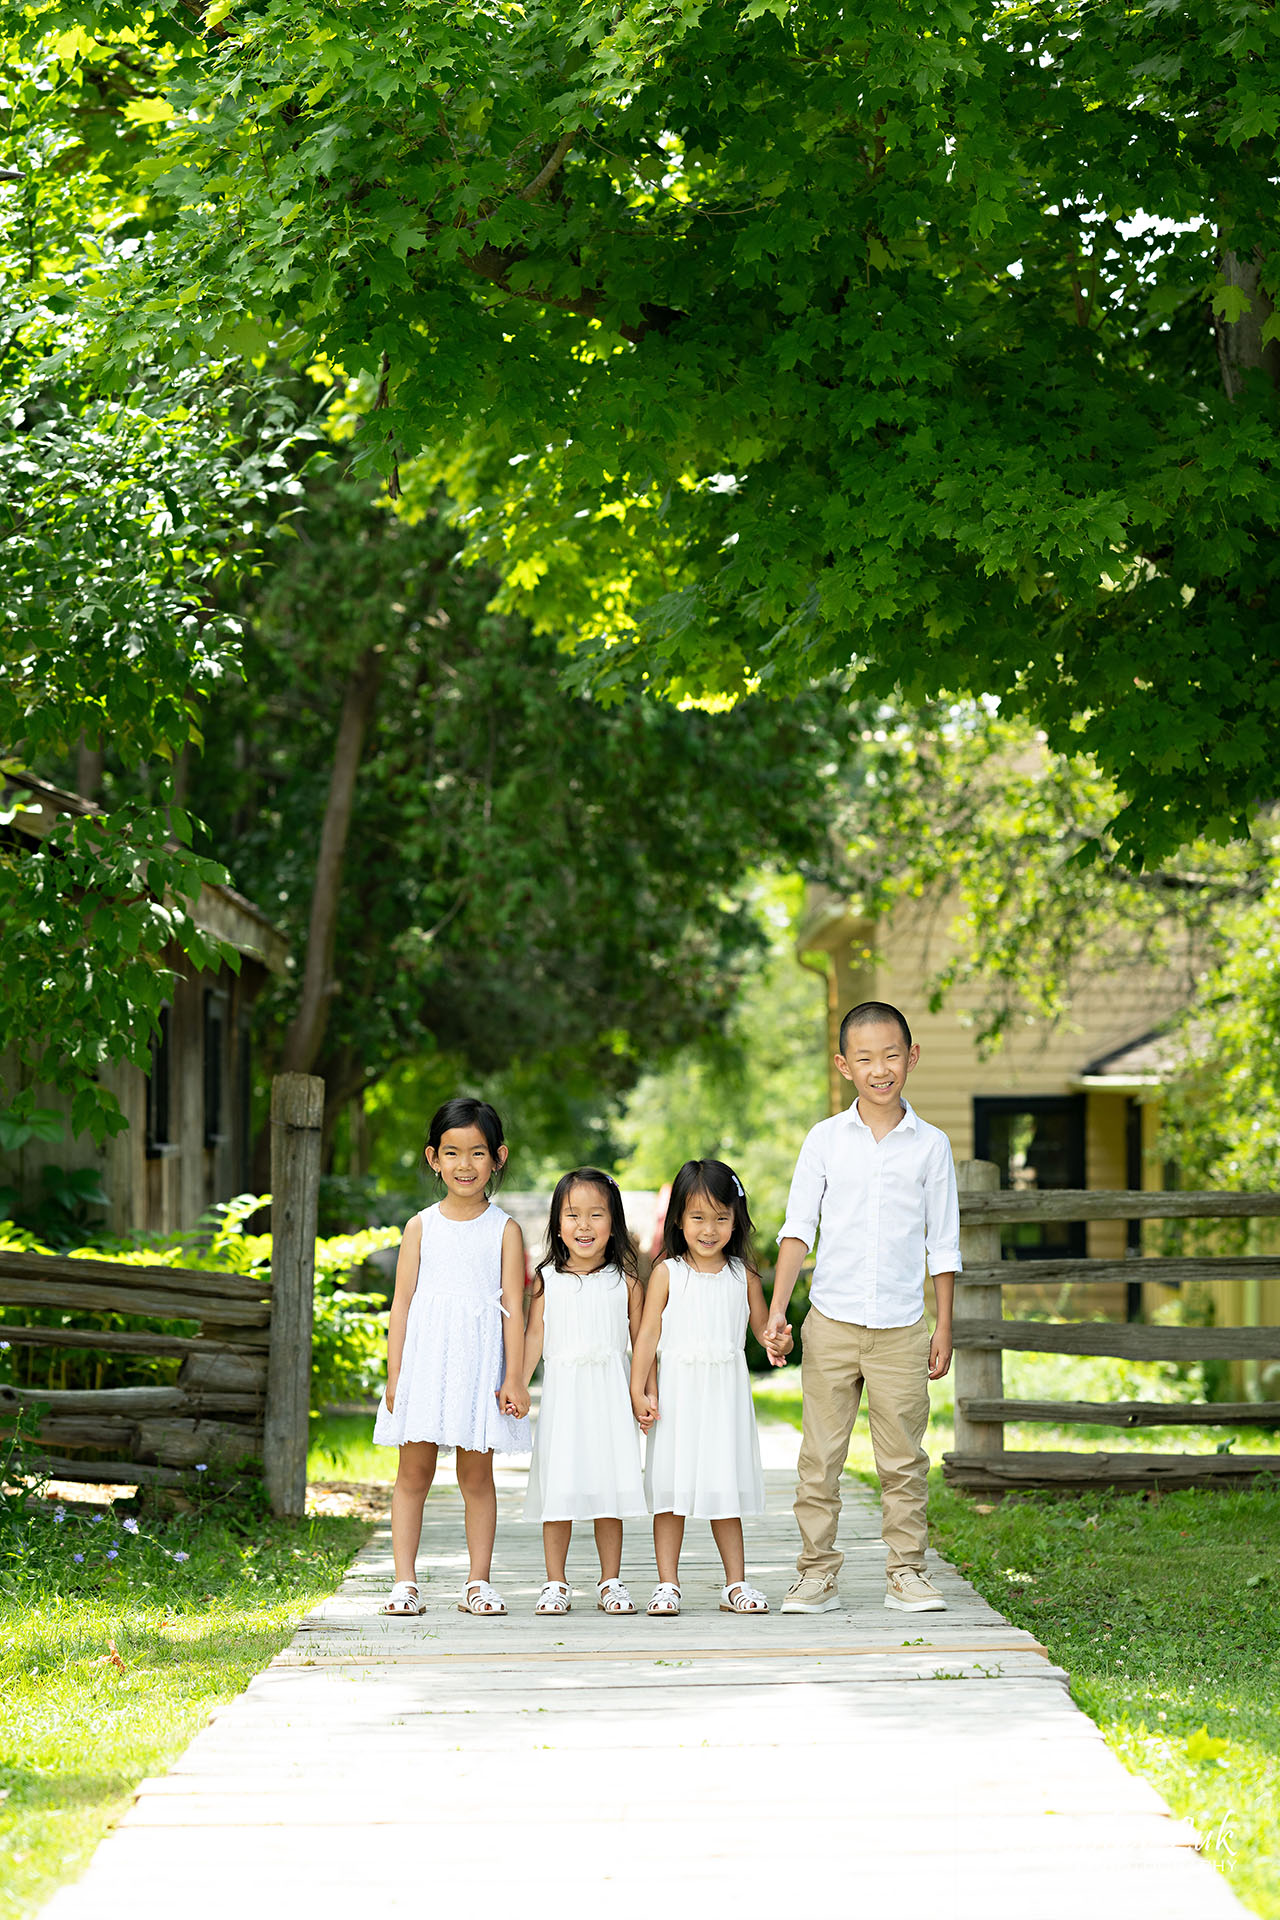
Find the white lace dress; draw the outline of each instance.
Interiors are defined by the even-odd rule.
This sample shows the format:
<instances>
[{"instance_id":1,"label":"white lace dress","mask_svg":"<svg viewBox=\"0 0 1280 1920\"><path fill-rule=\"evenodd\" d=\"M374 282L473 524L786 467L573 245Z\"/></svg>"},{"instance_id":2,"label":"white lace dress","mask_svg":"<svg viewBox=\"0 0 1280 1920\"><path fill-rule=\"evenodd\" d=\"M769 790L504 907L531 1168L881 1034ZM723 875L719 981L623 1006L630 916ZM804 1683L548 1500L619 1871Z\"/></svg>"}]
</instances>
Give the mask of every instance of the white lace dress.
<instances>
[{"instance_id":1,"label":"white lace dress","mask_svg":"<svg viewBox=\"0 0 1280 1920\"><path fill-rule=\"evenodd\" d=\"M374 1443L391 1447L420 1440L477 1451L528 1453L531 1442L529 1421L501 1413L495 1395L505 1373L501 1284L501 1246L508 1215L491 1203L483 1214L466 1221L449 1220L435 1204L421 1213L422 1234L418 1282L410 1305L394 1410L388 1410L384 1394L375 1420Z\"/></svg>"},{"instance_id":2,"label":"white lace dress","mask_svg":"<svg viewBox=\"0 0 1280 1920\"><path fill-rule=\"evenodd\" d=\"M577 1520L644 1515L646 1508L640 1457L640 1437L630 1401L628 1355L629 1335L627 1282L618 1267L609 1267L584 1276L544 1268L544 1375L524 1516L536 1521Z\"/></svg>"},{"instance_id":3,"label":"white lace dress","mask_svg":"<svg viewBox=\"0 0 1280 1920\"><path fill-rule=\"evenodd\" d=\"M744 1350L748 1311L746 1271L741 1262L731 1261L717 1274L703 1274L676 1257L667 1259L671 1287L663 1316L659 1348L658 1417L648 1436L645 1487L651 1511L711 1519L762 1513L765 1503L758 1435Z\"/></svg>"}]
</instances>

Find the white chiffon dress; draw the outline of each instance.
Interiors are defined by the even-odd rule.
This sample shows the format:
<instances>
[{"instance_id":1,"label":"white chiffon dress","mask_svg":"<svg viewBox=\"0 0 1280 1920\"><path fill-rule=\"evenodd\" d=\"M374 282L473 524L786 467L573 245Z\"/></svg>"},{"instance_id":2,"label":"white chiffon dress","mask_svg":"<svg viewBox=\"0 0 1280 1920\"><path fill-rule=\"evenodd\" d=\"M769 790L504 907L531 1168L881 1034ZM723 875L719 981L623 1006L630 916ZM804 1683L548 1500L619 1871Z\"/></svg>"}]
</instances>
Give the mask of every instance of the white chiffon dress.
<instances>
[{"instance_id":1,"label":"white chiffon dress","mask_svg":"<svg viewBox=\"0 0 1280 1920\"><path fill-rule=\"evenodd\" d=\"M677 1258L668 1258L669 1296L663 1315L659 1347L658 1418L649 1434L644 1485L651 1511L711 1519L763 1513L765 1502L758 1434L744 1349L748 1316L747 1275L741 1261L730 1261L716 1274L701 1273Z\"/></svg>"},{"instance_id":2,"label":"white chiffon dress","mask_svg":"<svg viewBox=\"0 0 1280 1920\"><path fill-rule=\"evenodd\" d=\"M589 1520L643 1515L647 1512L641 1468L640 1437L630 1401L628 1354L629 1331L627 1282L616 1266L581 1275L545 1268L543 1382L524 1512L525 1519L537 1521Z\"/></svg>"},{"instance_id":3,"label":"white chiffon dress","mask_svg":"<svg viewBox=\"0 0 1280 1920\"><path fill-rule=\"evenodd\" d=\"M394 1410L387 1409L385 1392L378 1409L373 1438L376 1445L393 1446L422 1441L480 1452L528 1453L531 1443L530 1422L500 1412L495 1396L505 1374L500 1248L509 1216L493 1203L472 1220L454 1221L441 1214L438 1203L421 1212L422 1236L417 1286L410 1304Z\"/></svg>"}]
</instances>

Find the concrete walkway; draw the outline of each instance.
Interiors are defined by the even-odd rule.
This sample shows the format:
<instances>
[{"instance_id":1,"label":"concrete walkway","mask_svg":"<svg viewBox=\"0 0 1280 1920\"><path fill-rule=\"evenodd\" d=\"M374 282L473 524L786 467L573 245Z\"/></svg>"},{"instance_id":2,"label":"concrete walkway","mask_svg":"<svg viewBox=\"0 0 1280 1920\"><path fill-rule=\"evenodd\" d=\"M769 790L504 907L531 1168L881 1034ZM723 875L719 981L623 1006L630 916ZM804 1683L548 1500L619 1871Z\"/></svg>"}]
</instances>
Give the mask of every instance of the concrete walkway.
<instances>
[{"instance_id":1,"label":"concrete walkway","mask_svg":"<svg viewBox=\"0 0 1280 1920\"><path fill-rule=\"evenodd\" d=\"M676 1920L757 1914L843 1917L856 1911L955 1920L1244 1920L1242 1908L1153 1790L1121 1768L1033 1638L1010 1625L943 1561L930 1566L950 1610L916 1617L885 1610L877 1503L849 1482L843 1524L842 1612L747 1619L718 1612L719 1568L706 1525L690 1524L679 1619L607 1618L596 1611L589 1529L574 1550L577 1599L569 1617L536 1620L529 1611L542 1579L539 1529L519 1523L524 1471L502 1466L496 1579L512 1611L506 1620L468 1618L455 1610L465 1566L459 1496L447 1482L429 1500L420 1565L430 1609L419 1621L381 1619L375 1611L390 1582L389 1529L380 1526L334 1597L300 1627L291 1645L203 1730L167 1777L142 1783L134 1808L98 1850L84 1878L49 1904L46 1920L256 1920L256 1916L529 1915L534 1920ZM748 1572L776 1606L791 1575L796 1539L790 1509L796 1435L765 1429L769 1513L748 1526ZM646 1528L629 1528L625 1575L641 1605L655 1576Z\"/></svg>"}]
</instances>

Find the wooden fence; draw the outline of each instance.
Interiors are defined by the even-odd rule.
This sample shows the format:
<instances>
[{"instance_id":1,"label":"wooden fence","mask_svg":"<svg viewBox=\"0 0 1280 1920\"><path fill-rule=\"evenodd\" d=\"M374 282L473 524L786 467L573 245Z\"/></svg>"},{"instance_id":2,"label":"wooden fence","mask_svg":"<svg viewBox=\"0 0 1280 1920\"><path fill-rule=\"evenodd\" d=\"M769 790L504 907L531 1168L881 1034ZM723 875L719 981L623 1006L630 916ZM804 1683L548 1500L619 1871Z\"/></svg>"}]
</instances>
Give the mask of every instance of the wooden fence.
<instances>
[{"instance_id":1,"label":"wooden fence","mask_svg":"<svg viewBox=\"0 0 1280 1920\"><path fill-rule=\"evenodd\" d=\"M1005 1450L1006 1424L1035 1422L1125 1427L1250 1425L1280 1427L1280 1401L1223 1403L1067 1402L1009 1399L1004 1394L1002 1354L1006 1351L1054 1352L1191 1363L1207 1359L1280 1359L1280 1326L1172 1326L1082 1321L1060 1323L1003 1318L1005 1289L1048 1281L1084 1285L1136 1280L1207 1284L1228 1279L1280 1279L1280 1260L1255 1257L1001 1260L1000 1225L1054 1221L1254 1218L1280 1215L1280 1194L1046 1190L1032 1193L1000 1192L998 1169L989 1162L969 1161L959 1165L963 1273L958 1278L954 1332L955 1450L944 1456L944 1476L955 1485L988 1492L1030 1487L1085 1488L1108 1484L1136 1489L1245 1484L1262 1473L1280 1474L1280 1455Z\"/></svg>"},{"instance_id":2,"label":"wooden fence","mask_svg":"<svg viewBox=\"0 0 1280 1920\"><path fill-rule=\"evenodd\" d=\"M0 1418L27 1404L36 1411L42 1468L52 1479L180 1487L196 1466L261 1456L273 1510L280 1515L303 1514L309 1402L314 1258L324 1081L307 1075L277 1076L272 1087L272 1258L270 1282L231 1273L0 1252L0 1305L196 1322L199 1332L188 1337L161 1330L99 1330L74 1326L4 1325L0 1334L9 1344L182 1358L175 1384L70 1391L0 1387Z\"/></svg>"}]
</instances>

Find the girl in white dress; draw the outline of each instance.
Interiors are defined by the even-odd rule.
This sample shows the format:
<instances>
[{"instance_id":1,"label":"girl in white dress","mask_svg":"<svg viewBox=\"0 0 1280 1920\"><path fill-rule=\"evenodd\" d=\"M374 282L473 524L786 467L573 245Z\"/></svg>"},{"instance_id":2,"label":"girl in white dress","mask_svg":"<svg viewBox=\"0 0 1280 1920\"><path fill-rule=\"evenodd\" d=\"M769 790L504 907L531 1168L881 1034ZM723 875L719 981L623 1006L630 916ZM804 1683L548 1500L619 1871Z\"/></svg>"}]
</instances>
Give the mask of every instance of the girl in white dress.
<instances>
[{"instance_id":1,"label":"girl in white dress","mask_svg":"<svg viewBox=\"0 0 1280 1920\"><path fill-rule=\"evenodd\" d=\"M755 1614L769 1611L764 1594L746 1583L742 1516L764 1511L764 1490L757 1431L744 1346L748 1322L774 1365L785 1365L785 1345L768 1341L766 1300L751 1254L752 1226L742 1185L726 1163L711 1159L685 1162L672 1186L664 1231L663 1256L650 1277L640 1331L633 1343L631 1397L637 1419L648 1434L645 1482L654 1519L654 1541L659 1581L647 1609L652 1616L680 1613L679 1559L687 1517L708 1518L725 1573L720 1610ZM660 1355L656 1394L648 1384L655 1355Z\"/></svg>"},{"instance_id":2,"label":"girl in white dress","mask_svg":"<svg viewBox=\"0 0 1280 1920\"><path fill-rule=\"evenodd\" d=\"M505 1614L505 1603L489 1582L496 1523L493 1453L529 1451L529 1403L523 1372L524 1249L520 1228L488 1198L508 1156L501 1121L493 1107L476 1099L447 1100L431 1121L424 1157L445 1188L443 1198L409 1221L401 1244L388 1332L388 1377L373 1436L375 1444L399 1447L399 1462L391 1505L395 1582L383 1613L415 1616L425 1611L415 1576L424 1504L434 1478L440 1446L456 1448L456 1473L464 1504L470 1572L458 1608L476 1615Z\"/></svg>"},{"instance_id":3,"label":"girl in white dress","mask_svg":"<svg viewBox=\"0 0 1280 1920\"><path fill-rule=\"evenodd\" d=\"M567 1614L573 1601L565 1564L574 1520L592 1520L600 1565L597 1606L609 1614L632 1614L637 1610L620 1578L624 1517L647 1514L640 1462L640 1441L629 1394L628 1345L639 1328L643 1298L619 1189L610 1176L591 1167L565 1174L552 1197L545 1256L538 1270L526 1328L524 1377L527 1385L541 1356L545 1364L524 1518L542 1521L547 1580L533 1611L540 1614Z\"/></svg>"}]
</instances>

